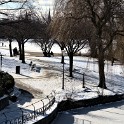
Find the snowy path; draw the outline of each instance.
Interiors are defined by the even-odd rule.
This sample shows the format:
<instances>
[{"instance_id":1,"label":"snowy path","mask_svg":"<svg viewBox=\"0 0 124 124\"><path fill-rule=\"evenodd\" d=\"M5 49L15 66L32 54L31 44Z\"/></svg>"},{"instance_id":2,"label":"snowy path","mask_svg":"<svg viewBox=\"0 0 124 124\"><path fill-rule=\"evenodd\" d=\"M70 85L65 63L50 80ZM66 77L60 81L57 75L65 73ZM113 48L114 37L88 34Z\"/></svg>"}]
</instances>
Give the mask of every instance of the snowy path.
<instances>
[{"instance_id":1,"label":"snowy path","mask_svg":"<svg viewBox=\"0 0 124 124\"><path fill-rule=\"evenodd\" d=\"M124 100L122 101L118 101L120 102L113 103L102 105L91 107L77 109L65 112L59 114L58 116L52 124L120 124L124 124ZM84 119L84 123L83 122ZM89 121L86 121L87 120Z\"/></svg>"}]
</instances>

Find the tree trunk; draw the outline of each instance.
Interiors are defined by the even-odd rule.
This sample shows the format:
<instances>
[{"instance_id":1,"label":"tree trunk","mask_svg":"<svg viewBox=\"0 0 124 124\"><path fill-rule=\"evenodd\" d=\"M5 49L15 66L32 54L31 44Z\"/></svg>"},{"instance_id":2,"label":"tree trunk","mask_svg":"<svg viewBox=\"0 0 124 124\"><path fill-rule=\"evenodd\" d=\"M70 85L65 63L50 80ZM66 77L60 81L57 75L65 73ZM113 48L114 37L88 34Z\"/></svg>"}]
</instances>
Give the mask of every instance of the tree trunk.
<instances>
[{"instance_id":1,"label":"tree trunk","mask_svg":"<svg viewBox=\"0 0 124 124\"><path fill-rule=\"evenodd\" d=\"M10 57L14 56L12 54L12 46L11 42L12 44L12 39L8 39L9 41L9 45Z\"/></svg>"},{"instance_id":2,"label":"tree trunk","mask_svg":"<svg viewBox=\"0 0 124 124\"><path fill-rule=\"evenodd\" d=\"M99 50L98 60L99 72L99 83L98 87L100 87L106 89L107 88L106 85L105 80L104 67L104 53L102 47L102 45L100 45Z\"/></svg>"},{"instance_id":3,"label":"tree trunk","mask_svg":"<svg viewBox=\"0 0 124 124\"><path fill-rule=\"evenodd\" d=\"M107 57L104 57L108 60L112 60L113 56L114 58L113 53L113 46L111 44L106 51L108 51L106 53L108 54L104 55Z\"/></svg>"},{"instance_id":4,"label":"tree trunk","mask_svg":"<svg viewBox=\"0 0 124 124\"><path fill-rule=\"evenodd\" d=\"M64 56L62 54L61 63L64 64ZM64 47L61 47L61 51L64 50Z\"/></svg>"},{"instance_id":5,"label":"tree trunk","mask_svg":"<svg viewBox=\"0 0 124 124\"><path fill-rule=\"evenodd\" d=\"M89 42L90 50L91 54L90 52L91 57L96 58L97 58L97 54L96 43L94 42Z\"/></svg>"},{"instance_id":6,"label":"tree trunk","mask_svg":"<svg viewBox=\"0 0 124 124\"><path fill-rule=\"evenodd\" d=\"M24 47L24 43L22 43L22 63L25 63L25 52Z\"/></svg>"},{"instance_id":7,"label":"tree trunk","mask_svg":"<svg viewBox=\"0 0 124 124\"><path fill-rule=\"evenodd\" d=\"M101 38L102 31L100 29L102 28L98 28L97 33L97 41L98 55L98 60L99 74L99 82L98 87L100 87L104 89L108 88L106 86L105 78L104 67L104 54L103 45L102 36Z\"/></svg>"},{"instance_id":8,"label":"tree trunk","mask_svg":"<svg viewBox=\"0 0 124 124\"><path fill-rule=\"evenodd\" d=\"M73 77L73 52L70 52L69 55L69 61L70 65L69 70L70 75L68 76Z\"/></svg>"},{"instance_id":9,"label":"tree trunk","mask_svg":"<svg viewBox=\"0 0 124 124\"><path fill-rule=\"evenodd\" d=\"M21 41L18 41L19 53L19 60L22 60L22 52Z\"/></svg>"}]
</instances>

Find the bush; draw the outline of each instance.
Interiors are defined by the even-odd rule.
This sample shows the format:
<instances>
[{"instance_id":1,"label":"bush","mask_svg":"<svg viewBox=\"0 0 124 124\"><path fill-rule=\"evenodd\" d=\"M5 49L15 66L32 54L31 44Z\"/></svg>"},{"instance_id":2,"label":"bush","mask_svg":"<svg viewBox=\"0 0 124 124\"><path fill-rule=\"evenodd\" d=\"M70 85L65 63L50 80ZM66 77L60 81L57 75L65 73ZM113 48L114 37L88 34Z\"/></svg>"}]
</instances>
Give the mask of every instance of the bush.
<instances>
[{"instance_id":1,"label":"bush","mask_svg":"<svg viewBox=\"0 0 124 124\"><path fill-rule=\"evenodd\" d=\"M15 96L10 96L9 99L10 100L13 102L16 102L17 101L17 97Z\"/></svg>"},{"instance_id":2,"label":"bush","mask_svg":"<svg viewBox=\"0 0 124 124\"><path fill-rule=\"evenodd\" d=\"M11 75L5 72L1 71L0 72L0 87L4 89L2 90L4 90L6 94L11 88L12 90L15 84L14 79Z\"/></svg>"},{"instance_id":3,"label":"bush","mask_svg":"<svg viewBox=\"0 0 124 124\"><path fill-rule=\"evenodd\" d=\"M4 94L3 89L4 88L0 87L0 96L1 98Z\"/></svg>"}]
</instances>

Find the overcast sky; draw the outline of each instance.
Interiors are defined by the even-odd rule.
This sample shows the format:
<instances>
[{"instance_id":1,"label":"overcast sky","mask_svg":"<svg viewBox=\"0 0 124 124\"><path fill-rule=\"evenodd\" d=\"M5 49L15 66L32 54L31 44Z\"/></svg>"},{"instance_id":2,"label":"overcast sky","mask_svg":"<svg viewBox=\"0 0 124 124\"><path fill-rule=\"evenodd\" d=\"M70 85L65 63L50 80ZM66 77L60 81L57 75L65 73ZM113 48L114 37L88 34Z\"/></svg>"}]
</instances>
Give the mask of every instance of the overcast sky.
<instances>
[{"instance_id":1,"label":"overcast sky","mask_svg":"<svg viewBox=\"0 0 124 124\"><path fill-rule=\"evenodd\" d=\"M30 1L34 1L30 3L34 5L32 6L35 6L35 10L37 7L40 11L41 12L47 14L50 8L51 13L52 15L53 9L54 0L32 0ZM21 6L16 3L12 4L14 3L8 3L10 4L5 4L0 6L0 10L0 11L4 12L2 11L4 10L1 10L2 9L7 9L5 8L10 9L18 8ZM0 14L0 18L4 16Z\"/></svg>"},{"instance_id":2,"label":"overcast sky","mask_svg":"<svg viewBox=\"0 0 124 124\"><path fill-rule=\"evenodd\" d=\"M49 6L53 5L54 0L38 0L38 2L42 5Z\"/></svg>"},{"instance_id":3,"label":"overcast sky","mask_svg":"<svg viewBox=\"0 0 124 124\"><path fill-rule=\"evenodd\" d=\"M43 13L48 13L49 8L50 10L52 15L53 10L54 0L37 0L37 3L35 0L34 5L35 6L39 8L40 8Z\"/></svg>"},{"instance_id":4,"label":"overcast sky","mask_svg":"<svg viewBox=\"0 0 124 124\"><path fill-rule=\"evenodd\" d=\"M37 4L38 2L40 6L45 9L46 8L53 8L54 0L38 0Z\"/></svg>"},{"instance_id":5,"label":"overcast sky","mask_svg":"<svg viewBox=\"0 0 124 124\"><path fill-rule=\"evenodd\" d=\"M32 2L33 4L34 5L38 7L41 7L45 9L46 8L52 8L54 3L54 0L30 0L34 2ZM20 6L16 3L12 4L14 3L7 3L9 4L4 4L0 6L0 9L11 8L16 8Z\"/></svg>"}]
</instances>

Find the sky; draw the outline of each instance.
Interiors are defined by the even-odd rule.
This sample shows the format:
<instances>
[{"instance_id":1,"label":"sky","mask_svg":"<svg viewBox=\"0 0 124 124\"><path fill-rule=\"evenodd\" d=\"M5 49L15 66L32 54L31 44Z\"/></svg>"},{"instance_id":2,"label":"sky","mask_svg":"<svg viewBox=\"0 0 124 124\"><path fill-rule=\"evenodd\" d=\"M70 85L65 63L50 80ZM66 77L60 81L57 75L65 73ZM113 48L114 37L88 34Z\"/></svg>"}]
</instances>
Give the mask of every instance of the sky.
<instances>
[{"instance_id":1,"label":"sky","mask_svg":"<svg viewBox=\"0 0 124 124\"><path fill-rule=\"evenodd\" d=\"M53 10L54 0L29 0L32 2L30 2L33 6L33 8L34 6L36 10L37 9L41 12L47 14L49 9L50 9L51 13L52 13ZM10 3L6 4L0 5L0 11L4 12L3 11L3 9L7 9L5 8L10 9L15 9L19 8L21 4L20 5L16 3ZM3 17L3 13L2 16L0 14L1 19ZM4 11L5 13L5 10Z\"/></svg>"},{"instance_id":2,"label":"sky","mask_svg":"<svg viewBox=\"0 0 124 124\"><path fill-rule=\"evenodd\" d=\"M50 11L53 11L54 0L38 0L38 2L34 2L34 4L32 4L40 9L45 13L50 9ZM38 7L38 6L39 6L40 7Z\"/></svg>"},{"instance_id":3,"label":"sky","mask_svg":"<svg viewBox=\"0 0 124 124\"><path fill-rule=\"evenodd\" d=\"M48 6L51 5L49 6L53 5L54 1L55 0L38 0L40 4Z\"/></svg>"}]
</instances>

